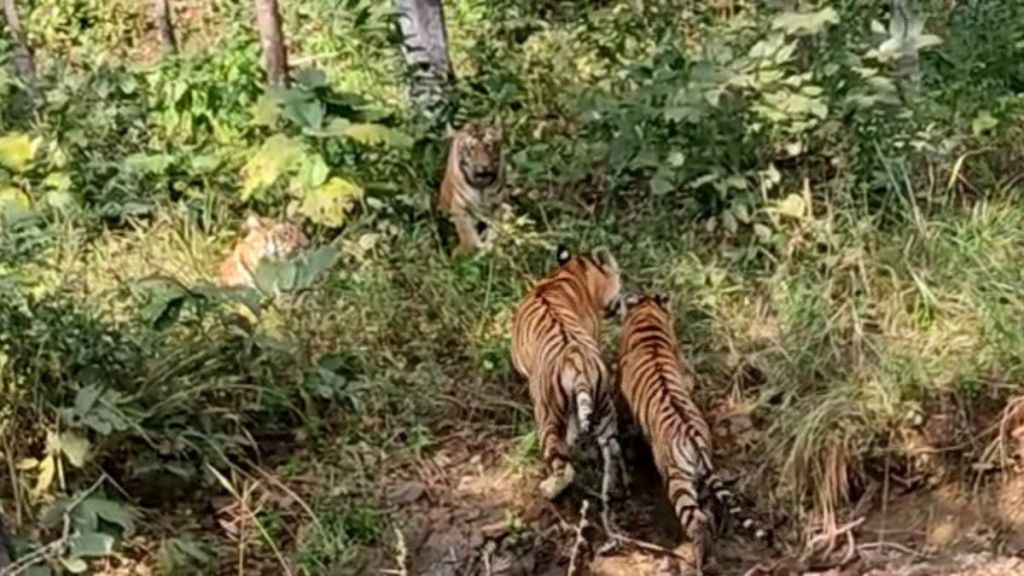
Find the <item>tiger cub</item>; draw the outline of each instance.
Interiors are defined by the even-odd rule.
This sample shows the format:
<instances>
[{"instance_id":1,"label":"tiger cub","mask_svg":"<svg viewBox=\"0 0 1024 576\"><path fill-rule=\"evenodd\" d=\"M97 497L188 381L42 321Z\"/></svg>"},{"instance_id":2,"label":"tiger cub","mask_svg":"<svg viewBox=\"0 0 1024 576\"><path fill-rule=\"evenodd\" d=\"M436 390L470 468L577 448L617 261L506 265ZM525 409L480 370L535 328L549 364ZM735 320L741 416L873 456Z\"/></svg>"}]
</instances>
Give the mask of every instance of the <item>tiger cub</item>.
<instances>
[{"instance_id":1,"label":"tiger cub","mask_svg":"<svg viewBox=\"0 0 1024 576\"><path fill-rule=\"evenodd\" d=\"M619 352L619 374L621 391L632 413L651 446L654 460L685 536L691 542L697 567L701 566L716 519L714 511L705 504L720 497L720 487L713 467L709 427L692 397L693 379L680 363L678 347L667 297L630 294L622 298L622 312L624 319Z\"/></svg>"},{"instance_id":2,"label":"tiger cub","mask_svg":"<svg viewBox=\"0 0 1024 576\"><path fill-rule=\"evenodd\" d=\"M617 437L617 425L607 368L602 358L598 335L602 318L616 304L620 290L620 271L616 261L607 249L599 248L587 254L571 255L565 247L559 247L557 253L558 266L532 288L513 315L512 358L515 368L528 382L542 455L549 473L539 486L545 498L554 499L574 481L575 473L569 459L578 434L589 432L596 415L595 435L604 461L601 495L606 511L614 473L619 472L624 487L628 481Z\"/></svg>"},{"instance_id":3,"label":"tiger cub","mask_svg":"<svg viewBox=\"0 0 1024 576\"><path fill-rule=\"evenodd\" d=\"M262 258L282 260L292 256L308 245L308 240L298 225L292 222L278 222L272 219L264 218L251 214L243 225L242 231L246 235L235 246L231 253L221 262L219 269L219 279L222 284L231 287L255 287L254 273Z\"/></svg>"},{"instance_id":4,"label":"tiger cub","mask_svg":"<svg viewBox=\"0 0 1024 576\"><path fill-rule=\"evenodd\" d=\"M488 125L468 124L453 134L437 204L443 213L453 224L458 238L457 251L463 253L481 249L487 240L487 224L481 219L490 209L496 201L502 185L502 136L500 128Z\"/></svg>"}]
</instances>

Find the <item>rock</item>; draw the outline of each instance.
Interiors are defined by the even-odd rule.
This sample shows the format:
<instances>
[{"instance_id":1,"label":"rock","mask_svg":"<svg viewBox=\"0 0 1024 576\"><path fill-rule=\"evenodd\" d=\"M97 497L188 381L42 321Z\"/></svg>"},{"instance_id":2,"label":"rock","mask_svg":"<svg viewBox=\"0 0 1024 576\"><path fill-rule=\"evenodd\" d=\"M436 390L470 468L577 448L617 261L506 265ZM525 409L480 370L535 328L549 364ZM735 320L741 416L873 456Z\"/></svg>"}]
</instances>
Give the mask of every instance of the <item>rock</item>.
<instances>
[{"instance_id":1,"label":"rock","mask_svg":"<svg viewBox=\"0 0 1024 576\"><path fill-rule=\"evenodd\" d=\"M480 528L480 531L484 538L495 541L503 538L509 534L509 528L508 523L503 520L494 522L485 525Z\"/></svg>"},{"instance_id":2,"label":"rock","mask_svg":"<svg viewBox=\"0 0 1024 576\"><path fill-rule=\"evenodd\" d=\"M397 504L410 504L420 499L426 493L426 487L424 483L415 480L411 480L397 484L389 489L387 495L387 499Z\"/></svg>"}]
</instances>

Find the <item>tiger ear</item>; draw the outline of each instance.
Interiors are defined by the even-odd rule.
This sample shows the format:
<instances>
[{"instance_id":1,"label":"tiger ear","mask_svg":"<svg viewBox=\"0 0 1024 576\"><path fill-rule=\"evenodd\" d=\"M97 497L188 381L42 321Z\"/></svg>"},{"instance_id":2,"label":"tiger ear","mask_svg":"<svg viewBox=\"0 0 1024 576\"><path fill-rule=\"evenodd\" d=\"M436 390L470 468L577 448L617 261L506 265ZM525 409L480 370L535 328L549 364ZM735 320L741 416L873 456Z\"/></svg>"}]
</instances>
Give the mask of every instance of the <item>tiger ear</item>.
<instances>
[{"instance_id":1,"label":"tiger ear","mask_svg":"<svg viewBox=\"0 0 1024 576\"><path fill-rule=\"evenodd\" d=\"M632 308L638 305L642 300L642 296L639 294L631 292L623 295L620 299L625 312L627 312Z\"/></svg>"},{"instance_id":2,"label":"tiger ear","mask_svg":"<svg viewBox=\"0 0 1024 576\"><path fill-rule=\"evenodd\" d=\"M660 307L667 310L670 307L671 301L670 295L667 293L657 293L654 297L655 303Z\"/></svg>"},{"instance_id":3,"label":"tiger ear","mask_svg":"<svg viewBox=\"0 0 1024 576\"><path fill-rule=\"evenodd\" d=\"M572 258L572 254L569 248L565 245L559 244L556 249L556 260L559 266L563 266L569 262Z\"/></svg>"},{"instance_id":4,"label":"tiger ear","mask_svg":"<svg viewBox=\"0 0 1024 576\"><path fill-rule=\"evenodd\" d=\"M595 263L605 270L616 271L618 270L618 264L611 252L605 247L598 247L591 252L591 257Z\"/></svg>"}]
</instances>

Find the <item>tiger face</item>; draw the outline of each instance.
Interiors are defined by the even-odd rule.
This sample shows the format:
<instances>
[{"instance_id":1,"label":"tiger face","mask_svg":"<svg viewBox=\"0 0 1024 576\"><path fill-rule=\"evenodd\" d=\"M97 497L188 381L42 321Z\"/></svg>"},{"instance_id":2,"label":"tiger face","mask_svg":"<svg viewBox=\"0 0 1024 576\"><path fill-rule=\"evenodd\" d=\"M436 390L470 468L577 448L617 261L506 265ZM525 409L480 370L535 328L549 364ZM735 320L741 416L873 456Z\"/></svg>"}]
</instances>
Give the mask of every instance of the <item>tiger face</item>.
<instances>
[{"instance_id":1,"label":"tiger face","mask_svg":"<svg viewBox=\"0 0 1024 576\"><path fill-rule=\"evenodd\" d=\"M492 186L498 181L501 165L502 141L501 128L489 125L467 125L460 133L455 143L459 169L468 183L473 187L482 190Z\"/></svg>"},{"instance_id":2,"label":"tiger face","mask_svg":"<svg viewBox=\"0 0 1024 576\"><path fill-rule=\"evenodd\" d=\"M274 259L283 259L291 256L308 246L308 239L303 232L300 226L293 222L287 221L282 222L267 218L251 215L247 219L242 229L247 234L242 244L261 245L265 247L263 257Z\"/></svg>"},{"instance_id":3,"label":"tiger face","mask_svg":"<svg viewBox=\"0 0 1024 576\"><path fill-rule=\"evenodd\" d=\"M621 289L621 275L619 265L609 250L603 246L586 253L573 256L566 246L559 246L556 252L558 264L563 267L575 268L577 273L583 280L593 301L608 315L613 315L618 308Z\"/></svg>"},{"instance_id":4,"label":"tiger face","mask_svg":"<svg viewBox=\"0 0 1024 576\"><path fill-rule=\"evenodd\" d=\"M282 222L250 214L241 228L245 235L237 244L220 266L220 279L222 284L237 287L242 286L255 287L254 272L262 259L281 260L289 258L308 246L308 239L297 224L290 222Z\"/></svg>"}]
</instances>

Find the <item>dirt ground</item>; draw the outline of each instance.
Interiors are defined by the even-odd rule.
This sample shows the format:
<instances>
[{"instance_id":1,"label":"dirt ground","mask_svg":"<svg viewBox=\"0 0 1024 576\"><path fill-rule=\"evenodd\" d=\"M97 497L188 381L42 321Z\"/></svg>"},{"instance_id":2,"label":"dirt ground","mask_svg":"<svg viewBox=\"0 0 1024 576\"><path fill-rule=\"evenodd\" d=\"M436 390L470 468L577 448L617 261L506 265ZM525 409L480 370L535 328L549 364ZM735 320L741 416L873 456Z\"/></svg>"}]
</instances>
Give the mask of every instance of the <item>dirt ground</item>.
<instances>
[{"instance_id":1,"label":"dirt ground","mask_svg":"<svg viewBox=\"0 0 1024 576\"><path fill-rule=\"evenodd\" d=\"M378 551L359 573L419 576L566 576L575 552L576 574L658 576L681 573L679 564L668 553L627 543L605 554L594 555L605 539L598 516L596 454L584 454L576 484L553 504L539 496L534 463L518 455L515 441L466 436L449 438L437 451L408 468L383 487L385 500L391 504L397 530L389 547ZM704 575L745 576L1011 576L1024 575L1024 474L1007 474L977 490L948 485L926 491L901 492L891 486L886 499L878 491L862 500L863 515L851 521L849 530L836 536L831 548L805 534L803 546L790 544L769 548L729 527L715 542ZM613 504L617 523L632 538L668 550L680 543L679 531L651 463L635 440L626 442L626 454L634 472L634 485L630 496ZM581 546L576 546L581 507L587 499L589 511ZM790 526L790 534L802 534Z\"/></svg>"}]
</instances>

